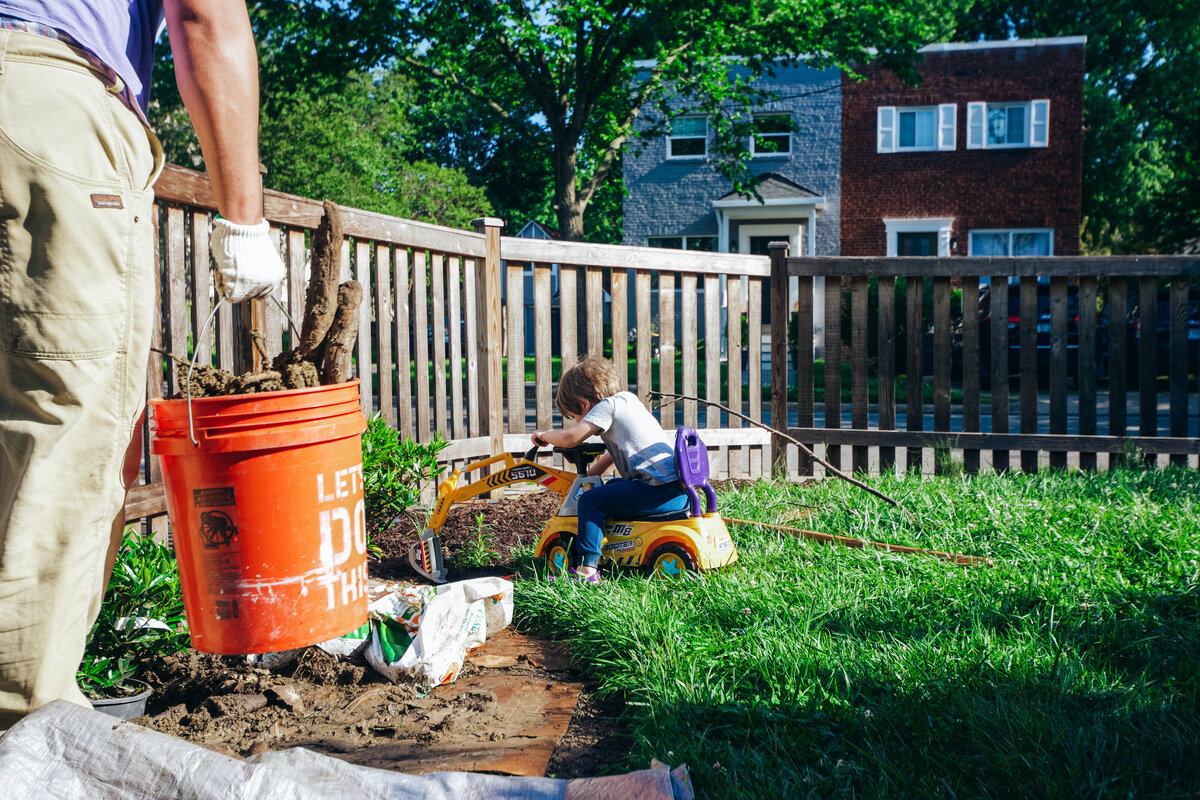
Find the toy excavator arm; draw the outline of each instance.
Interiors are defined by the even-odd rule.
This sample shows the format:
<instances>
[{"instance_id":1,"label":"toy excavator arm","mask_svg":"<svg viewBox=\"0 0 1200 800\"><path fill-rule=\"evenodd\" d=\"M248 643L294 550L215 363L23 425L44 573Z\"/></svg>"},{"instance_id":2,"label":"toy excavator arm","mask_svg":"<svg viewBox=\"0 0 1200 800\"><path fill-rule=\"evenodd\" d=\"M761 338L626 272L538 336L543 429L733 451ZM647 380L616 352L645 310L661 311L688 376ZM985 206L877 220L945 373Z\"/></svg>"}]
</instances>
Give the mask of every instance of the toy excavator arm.
<instances>
[{"instance_id":1,"label":"toy excavator arm","mask_svg":"<svg viewBox=\"0 0 1200 800\"><path fill-rule=\"evenodd\" d=\"M448 571L443 562L439 531L446 521L450 508L456 503L498 488L519 483L536 483L566 498L577 476L572 472L539 464L534 460L538 449L534 447L518 460L511 454L505 453L468 464L452 472L450 476L439 485L437 502L427 527L417 542L410 548L409 557L410 564L418 573L439 583L445 582ZM482 478L460 486L458 482L462 475L494 464L502 464L503 468ZM587 458L577 453L571 453L575 458Z\"/></svg>"},{"instance_id":2,"label":"toy excavator arm","mask_svg":"<svg viewBox=\"0 0 1200 800\"><path fill-rule=\"evenodd\" d=\"M574 473L564 470L539 464L533 460L536 454L536 448L519 461L508 453L473 462L455 471L439 485L438 499L427 528L436 533L445 522L450 508L456 503L502 487L520 483L535 483L557 493L565 498L576 477ZM498 463L503 464L503 469L469 483L459 486L458 481L462 475Z\"/></svg>"}]
</instances>

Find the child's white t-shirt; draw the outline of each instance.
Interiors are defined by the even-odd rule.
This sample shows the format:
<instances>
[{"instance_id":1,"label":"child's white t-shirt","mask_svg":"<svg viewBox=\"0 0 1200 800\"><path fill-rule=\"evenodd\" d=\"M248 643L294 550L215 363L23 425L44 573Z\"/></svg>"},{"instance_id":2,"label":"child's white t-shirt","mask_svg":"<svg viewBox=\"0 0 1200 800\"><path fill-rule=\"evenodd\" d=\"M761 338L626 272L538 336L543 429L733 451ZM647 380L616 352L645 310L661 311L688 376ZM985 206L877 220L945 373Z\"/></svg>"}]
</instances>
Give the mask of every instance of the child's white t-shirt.
<instances>
[{"instance_id":1,"label":"child's white t-shirt","mask_svg":"<svg viewBox=\"0 0 1200 800\"><path fill-rule=\"evenodd\" d=\"M654 416L646 409L635 395L629 392L620 392L599 402L583 417L583 421L596 425L621 477L630 480L639 480L655 486L678 481L674 461L674 446Z\"/></svg>"}]
</instances>

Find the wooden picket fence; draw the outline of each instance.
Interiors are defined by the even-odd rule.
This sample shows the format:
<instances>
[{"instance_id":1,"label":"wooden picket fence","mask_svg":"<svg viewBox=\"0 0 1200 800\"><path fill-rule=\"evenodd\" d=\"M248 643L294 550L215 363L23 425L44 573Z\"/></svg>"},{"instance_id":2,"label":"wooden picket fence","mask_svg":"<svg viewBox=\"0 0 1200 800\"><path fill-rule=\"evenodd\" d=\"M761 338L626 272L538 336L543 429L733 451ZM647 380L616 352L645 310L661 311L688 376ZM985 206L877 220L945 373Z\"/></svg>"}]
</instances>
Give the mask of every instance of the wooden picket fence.
<instances>
[{"instance_id":1,"label":"wooden picket fence","mask_svg":"<svg viewBox=\"0 0 1200 800\"><path fill-rule=\"evenodd\" d=\"M1017 460L1023 472L1052 467L1104 468L1126 457L1195 467L1200 449L1197 375L1200 370L1200 256L996 258L788 258L786 243L772 244L773 382L795 394L787 434L817 449L834 466L842 466L842 447L852 450L847 467L856 471L1009 469ZM826 318L843 321L825 328L822 427L815 426L815 363L799 356L794 374L787 374L788 325L794 326L793 345L799 355L813 351L812 300L816 279L824 278ZM845 419L840 373L846 344L851 377L849 419ZM807 455L788 444L797 474L811 474L814 468ZM782 392L773 393L773 414L778 420L789 410ZM798 301L792 310L783 306L789 284ZM898 403L897 385L904 378L904 403ZM1137 415L1136 435L1127 421Z\"/></svg>"},{"instance_id":2,"label":"wooden picket fence","mask_svg":"<svg viewBox=\"0 0 1200 800\"><path fill-rule=\"evenodd\" d=\"M354 366L366 414L379 413L407 438L428 442L437 432L452 443L443 455L452 464L529 448L528 430L559 424L552 397L558 375L586 353L603 354L630 376L630 388L649 403L652 390L702 399L653 406L666 429L685 423L701 431L717 478L755 478L777 468L791 476L814 472L805 454L727 410L777 425L839 467L843 445L852 451L845 467L868 471L1008 468L1010 451L1017 451L1023 469L1037 468L1041 451L1053 466L1106 467L1108 458L1135 452L1193 465L1200 450L1195 412L1197 363L1189 346L1189 310L1198 302L1196 257L1081 259L790 259L781 245L769 257L502 237L500 220L478 219L475 231L462 231L343 208L343 278L360 280L365 292ZM209 331L203 328L214 302L207 234L216 201L205 175L169 165L156 186L160 278L157 351L241 373L261 366L249 332L261 334L269 357L292 346L287 313L300 325L311 236L323 214L321 201L267 191L263 208L289 269L276 300L221 306ZM1096 324L1108 306L1125 308L1128 297L1156 295L1161 286L1169 297L1169 371L1159 371L1155 337L1130 338L1127 325L1110 326L1104 381L1107 412L1099 425ZM1019 279L1018 407L1010 414L1009 316L962 313L963 300L979 295L980 278L988 278L993 307L1006 307L1009 276ZM127 519L151 518L154 529L165 528L165 505L157 459L147 458L141 484L130 493ZM1049 376L1039 384L1037 359L1038 276L1049 276ZM924 379L908 381L904 405L897 404L896 389L910 365L922 376L922 340L932 339L932 404L922 398ZM178 390L172 359L154 356L149 367L148 396L171 396ZM1137 436L1126 435L1129 342L1135 343L1139 399ZM824 364L814 359L813 301L816 278L825 278ZM1067 287L1079 298L1078 345L1068 344ZM1168 411L1160 421L1158 377L1165 374ZM850 363L849 403L843 401L842 361ZM990 392L981 389L980 366L990 358ZM1151 326L1156 303L1132 319ZM995 333L985 354L980 323Z\"/></svg>"}]
</instances>

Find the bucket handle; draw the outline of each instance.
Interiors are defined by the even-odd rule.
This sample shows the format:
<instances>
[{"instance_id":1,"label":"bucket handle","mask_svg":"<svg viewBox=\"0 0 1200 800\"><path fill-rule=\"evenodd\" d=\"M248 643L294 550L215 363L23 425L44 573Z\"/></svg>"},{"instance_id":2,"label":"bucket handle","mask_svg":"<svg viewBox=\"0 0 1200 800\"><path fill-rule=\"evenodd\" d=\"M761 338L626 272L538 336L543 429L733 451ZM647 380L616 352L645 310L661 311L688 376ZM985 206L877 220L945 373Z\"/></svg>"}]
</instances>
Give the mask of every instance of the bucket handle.
<instances>
[{"instance_id":1,"label":"bucket handle","mask_svg":"<svg viewBox=\"0 0 1200 800\"><path fill-rule=\"evenodd\" d=\"M194 446L199 447L199 443L195 436L191 394L190 393L191 378L199 353L200 348L196 347L189 366L185 390L188 412L189 434L190 440ZM197 337L197 343L203 338L221 306L226 302L226 298L221 295L206 320ZM273 293L267 295L277 306L287 320L290 328L297 341L299 340L300 334L287 311L277 297Z\"/></svg>"}]
</instances>

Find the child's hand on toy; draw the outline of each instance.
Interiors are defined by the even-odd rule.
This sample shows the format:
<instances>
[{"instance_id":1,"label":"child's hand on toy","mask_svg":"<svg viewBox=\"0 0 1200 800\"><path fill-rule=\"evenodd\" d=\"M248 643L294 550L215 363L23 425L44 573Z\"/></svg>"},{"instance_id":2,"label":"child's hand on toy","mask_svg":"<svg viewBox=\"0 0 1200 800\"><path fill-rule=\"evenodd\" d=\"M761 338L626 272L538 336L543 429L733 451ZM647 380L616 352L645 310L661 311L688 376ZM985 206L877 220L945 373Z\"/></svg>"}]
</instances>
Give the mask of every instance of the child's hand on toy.
<instances>
[{"instance_id":1,"label":"child's hand on toy","mask_svg":"<svg viewBox=\"0 0 1200 800\"><path fill-rule=\"evenodd\" d=\"M543 447L549 446L549 444L543 437L544 431L537 430L531 436L532 443L538 446Z\"/></svg>"}]
</instances>

